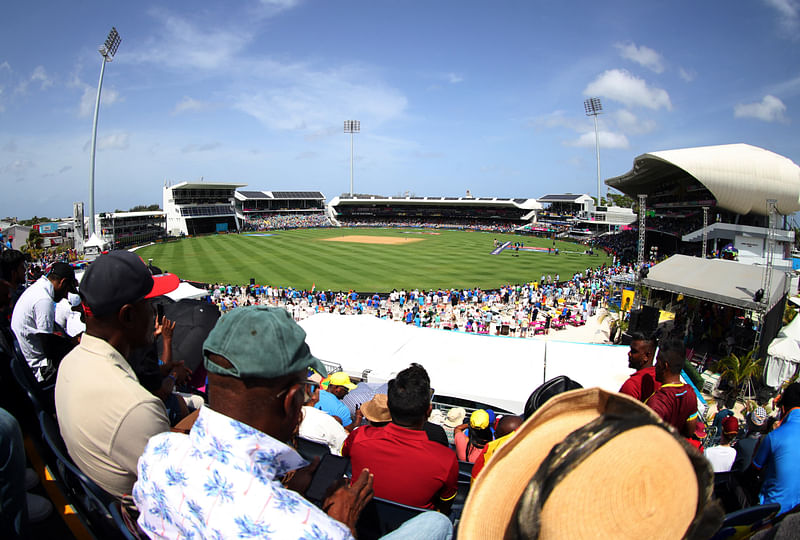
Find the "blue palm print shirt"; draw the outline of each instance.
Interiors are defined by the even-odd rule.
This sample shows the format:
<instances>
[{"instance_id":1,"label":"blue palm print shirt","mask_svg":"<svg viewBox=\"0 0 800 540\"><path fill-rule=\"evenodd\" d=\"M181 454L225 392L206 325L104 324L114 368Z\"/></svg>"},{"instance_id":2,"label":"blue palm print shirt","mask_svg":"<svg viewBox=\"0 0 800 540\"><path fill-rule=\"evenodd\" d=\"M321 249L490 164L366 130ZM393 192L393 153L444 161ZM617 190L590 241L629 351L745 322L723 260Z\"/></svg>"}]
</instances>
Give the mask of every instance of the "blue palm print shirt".
<instances>
[{"instance_id":1,"label":"blue palm print shirt","mask_svg":"<svg viewBox=\"0 0 800 540\"><path fill-rule=\"evenodd\" d=\"M138 479L133 489L133 496L140 513L138 524L151 538L168 539L238 538L353 539L347 526L331 518L296 492L285 489L277 479L289 471L305 466L307 462L291 447L247 425L203 406L189 434L163 433L152 437L138 463Z\"/></svg>"}]
</instances>

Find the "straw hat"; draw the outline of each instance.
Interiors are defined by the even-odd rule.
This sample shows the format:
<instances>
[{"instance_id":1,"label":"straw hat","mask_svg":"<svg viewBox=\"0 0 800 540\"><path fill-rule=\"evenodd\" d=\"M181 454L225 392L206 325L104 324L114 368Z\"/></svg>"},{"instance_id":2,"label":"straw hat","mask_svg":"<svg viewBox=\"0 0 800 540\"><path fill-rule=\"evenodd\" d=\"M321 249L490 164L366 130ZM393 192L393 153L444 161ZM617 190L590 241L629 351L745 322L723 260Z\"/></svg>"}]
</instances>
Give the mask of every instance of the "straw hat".
<instances>
[{"instance_id":1,"label":"straw hat","mask_svg":"<svg viewBox=\"0 0 800 540\"><path fill-rule=\"evenodd\" d=\"M388 401L387 394L376 394L371 400L361 405L360 409L366 419L372 422L382 423L391 421L392 419L388 406Z\"/></svg>"},{"instance_id":2,"label":"straw hat","mask_svg":"<svg viewBox=\"0 0 800 540\"><path fill-rule=\"evenodd\" d=\"M454 407L449 409L444 420L443 425L449 427L454 428L464 423L464 420L466 416L466 410L462 407Z\"/></svg>"},{"instance_id":3,"label":"straw hat","mask_svg":"<svg viewBox=\"0 0 800 540\"><path fill-rule=\"evenodd\" d=\"M592 388L561 393L547 402L517 430L516 435L494 453L470 490L459 526L459 540L495 538L533 538L550 539L573 538L707 538L721 525L722 511L717 504L709 503L713 486L713 474L707 461L681 439L647 407L628 396Z\"/></svg>"}]
</instances>

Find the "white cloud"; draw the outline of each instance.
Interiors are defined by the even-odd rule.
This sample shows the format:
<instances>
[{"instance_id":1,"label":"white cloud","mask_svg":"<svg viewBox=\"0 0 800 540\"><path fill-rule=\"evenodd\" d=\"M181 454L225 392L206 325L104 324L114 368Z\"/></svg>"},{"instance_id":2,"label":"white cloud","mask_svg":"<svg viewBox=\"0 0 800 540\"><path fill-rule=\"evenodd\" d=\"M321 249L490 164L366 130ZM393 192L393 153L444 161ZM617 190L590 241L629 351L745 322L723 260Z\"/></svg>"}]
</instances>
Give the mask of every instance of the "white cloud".
<instances>
[{"instance_id":1,"label":"white cloud","mask_svg":"<svg viewBox=\"0 0 800 540\"><path fill-rule=\"evenodd\" d=\"M36 165L30 160L21 159L23 160L15 160L6 164L6 165L0 167L0 174L23 174Z\"/></svg>"},{"instance_id":2,"label":"white cloud","mask_svg":"<svg viewBox=\"0 0 800 540\"><path fill-rule=\"evenodd\" d=\"M639 118L631 112L625 109L622 109L615 111L611 115L619 129L626 133L635 134L643 134L651 132L655 129L656 124L653 120L647 119L643 120Z\"/></svg>"},{"instance_id":3,"label":"white cloud","mask_svg":"<svg viewBox=\"0 0 800 540\"><path fill-rule=\"evenodd\" d=\"M680 66L679 70L679 74L680 78L687 82L692 82L696 77L696 73L693 71L688 70Z\"/></svg>"},{"instance_id":4,"label":"white cloud","mask_svg":"<svg viewBox=\"0 0 800 540\"><path fill-rule=\"evenodd\" d=\"M40 83L40 89L43 90L53 85L53 81L48 77L44 67L40 65L35 68L30 77L30 78L22 81L18 84L15 90L17 93L24 94L27 90L30 83Z\"/></svg>"},{"instance_id":5,"label":"white cloud","mask_svg":"<svg viewBox=\"0 0 800 540\"><path fill-rule=\"evenodd\" d=\"M784 115L787 106L778 98L772 95L766 95L760 102L745 104L737 104L734 108L734 116L737 118L753 118L767 122L786 122L787 120Z\"/></svg>"},{"instance_id":6,"label":"white cloud","mask_svg":"<svg viewBox=\"0 0 800 540\"><path fill-rule=\"evenodd\" d=\"M779 17L779 22L781 30L789 37L793 39L797 39L797 32L800 25L800 0L764 0L764 3L776 11Z\"/></svg>"},{"instance_id":7,"label":"white cloud","mask_svg":"<svg viewBox=\"0 0 800 540\"><path fill-rule=\"evenodd\" d=\"M599 145L601 148L616 149L625 149L629 148L629 142L627 138L624 134L601 130L598 133ZM586 147L595 147L595 133L592 131L581 134L579 138L565 143L569 146Z\"/></svg>"},{"instance_id":8,"label":"white cloud","mask_svg":"<svg viewBox=\"0 0 800 540\"><path fill-rule=\"evenodd\" d=\"M79 116L84 117L93 114L96 101L96 89L88 85L84 85L84 90L79 107ZM119 94L114 88L103 88L101 94L101 106L109 106L120 100Z\"/></svg>"},{"instance_id":9,"label":"white cloud","mask_svg":"<svg viewBox=\"0 0 800 540\"><path fill-rule=\"evenodd\" d=\"M188 97L184 97L175 107L172 114L176 115L184 112L201 111L211 108L211 103L205 102Z\"/></svg>"},{"instance_id":10,"label":"white cloud","mask_svg":"<svg viewBox=\"0 0 800 540\"><path fill-rule=\"evenodd\" d=\"M462 76L458 74L450 72L445 75L446 78L449 83L454 84L462 82L464 80Z\"/></svg>"},{"instance_id":11,"label":"white cloud","mask_svg":"<svg viewBox=\"0 0 800 540\"><path fill-rule=\"evenodd\" d=\"M35 68L31 76L30 81L33 82L40 82L40 89L45 89L53 85L53 81L48 76L43 66L40 65Z\"/></svg>"},{"instance_id":12,"label":"white cloud","mask_svg":"<svg viewBox=\"0 0 800 540\"><path fill-rule=\"evenodd\" d=\"M618 43L614 46L620 51L620 55L624 58L632 61L657 73L662 73L664 69L662 56L656 51L645 46L644 45L637 47L635 43L630 42L626 43Z\"/></svg>"},{"instance_id":13,"label":"white cloud","mask_svg":"<svg viewBox=\"0 0 800 540\"><path fill-rule=\"evenodd\" d=\"M584 91L584 95L605 97L622 103L627 106L639 106L654 109L664 108L670 110L672 106L668 93L663 89L648 86L646 82L625 70L613 69L604 72L588 85Z\"/></svg>"},{"instance_id":14,"label":"white cloud","mask_svg":"<svg viewBox=\"0 0 800 540\"><path fill-rule=\"evenodd\" d=\"M191 144L184 146L181 150L182 153L205 152L213 150L220 147L222 143L216 142L211 143L199 144Z\"/></svg>"},{"instance_id":15,"label":"white cloud","mask_svg":"<svg viewBox=\"0 0 800 540\"><path fill-rule=\"evenodd\" d=\"M7 61L3 61L5 62L0 63L0 70L2 70L4 69L9 71L10 73L11 69L10 65Z\"/></svg>"},{"instance_id":16,"label":"white cloud","mask_svg":"<svg viewBox=\"0 0 800 540\"><path fill-rule=\"evenodd\" d=\"M126 57L134 62L153 63L178 69L189 70L193 69L210 70L222 69L232 62L237 54L252 40L252 35L239 27L227 29L219 25L200 27L183 18L160 9L154 9L149 12L160 24L155 37L141 49L135 49L126 53Z\"/></svg>"},{"instance_id":17,"label":"white cloud","mask_svg":"<svg viewBox=\"0 0 800 540\"><path fill-rule=\"evenodd\" d=\"M317 70L301 64L282 66L272 63L270 84L259 85L248 91L241 91L231 98L235 108L257 119L270 128L281 130L307 130L317 133L340 123L342 118L351 117L360 120L364 130L401 115L407 106L407 100L404 95L378 82L372 82L368 73L356 68L345 68Z\"/></svg>"}]
</instances>

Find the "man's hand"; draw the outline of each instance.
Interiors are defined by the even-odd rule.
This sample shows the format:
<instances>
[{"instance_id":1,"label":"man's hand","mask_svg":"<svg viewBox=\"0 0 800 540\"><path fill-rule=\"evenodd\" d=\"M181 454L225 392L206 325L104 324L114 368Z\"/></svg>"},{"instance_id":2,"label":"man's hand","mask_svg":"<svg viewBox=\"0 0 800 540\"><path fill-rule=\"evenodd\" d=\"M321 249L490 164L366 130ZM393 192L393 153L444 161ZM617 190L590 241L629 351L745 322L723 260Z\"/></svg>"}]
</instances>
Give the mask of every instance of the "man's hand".
<instances>
[{"instance_id":1,"label":"man's hand","mask_svg":"<svg viewBox=\"0 0 800 540\"><path fill-rule=\"evenodd\" d=\"M160 322L156 320L155 326L154 337L162 336L162 340L171 342L173 336L175 325L176 325L175 321L170 321L164 317Z\"/></svg>"},{"instance_id":2,"label":"man's hand","mask_svg":"<svg viewBox=\"0 0 800 540\"><path fill-rule=\"evenodd\" d=\"M298 493L304 495L309 486L318 467L320 462L320 457L315 457L310 464L302 468L295 470L291 476L284 484L285 487Z\"/></svg>"},{"instance_id":3,"label":"man's hand","mask_svg":"<svg viewBox=\"0 0 800 540\"><path fill-rule=\"evenodd\" d=\"M368 469L363 469L357 480L350 486L344 485L340 487L323 501L322 509L331 517L347 525L355 536L355 526L362 511L366 505L373 497L373 476Z\"/></svg>"}]
</instances>

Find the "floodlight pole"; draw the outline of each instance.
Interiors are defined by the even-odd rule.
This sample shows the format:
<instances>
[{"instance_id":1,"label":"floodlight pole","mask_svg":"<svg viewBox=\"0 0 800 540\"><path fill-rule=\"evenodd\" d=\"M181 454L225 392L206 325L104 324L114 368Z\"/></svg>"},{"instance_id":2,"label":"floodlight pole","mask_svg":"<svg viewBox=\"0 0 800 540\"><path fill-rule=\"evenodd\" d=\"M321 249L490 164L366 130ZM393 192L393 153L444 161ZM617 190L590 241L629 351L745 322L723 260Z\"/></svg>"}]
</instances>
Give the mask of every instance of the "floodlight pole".
<instances>
[{"instance_id":1,"label":"floodlight pole","mask_svg":"<svg viewBox=\"0 0 800 540\"><path fill-rule=\"evenodd\" d=\"M93 130L91 144L91 159L89 189L89 219L88 236L91 237L95 232L95 216L94 193L96 142L97 128L102 85L105 66L107 62L111 62L119 46L121 39L115 27L112 28L105 42L98 50L102 57L101 70L98 84L94 114L93 125Z\"/></svg>"},{"instance_id":2,"label":"floodlight pole","mask_svg":"<svg viewBox=\"0 0 800 540\"><path fill-rule=\"evenodd\" d=\"M584 101L585 111L587 116L593 116L594 120L595 139L596 147L597 179L597 205L601 205L601 182L600 163L599 144L598 121L597 116L602 112L602 105L599 98L590 98Z\"/></svg>"},{"instance_id":3,"label":"floodlight pole","mask_svg":"<svg viewBox=\"0 0 800 540\"><path fill-rule=\"evenodd\" d=\"M707 258L707 249L708 227L708 217L709 207L705 206L703 208L703 222L702 245L702 251L701 258Z\"/></svg>"},{"instance_id":4,"label":"floodlight pole","mask_svg":"<svg viewBox=\"0 0 800 540\"><path fill-rule=\"evenodd\" d=\"M354 151L354 134L360 132L360 121L356 120L345 120L344 123L344 132L351 134L351 147L350 180L350 197L353 198L353 173Z\"/></svg>"}]
</instances>

